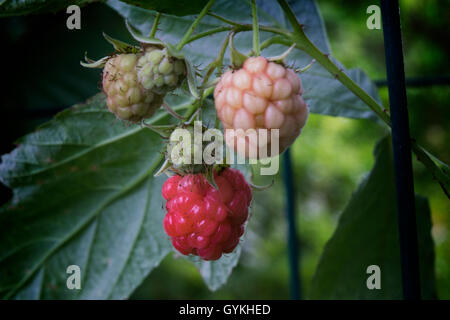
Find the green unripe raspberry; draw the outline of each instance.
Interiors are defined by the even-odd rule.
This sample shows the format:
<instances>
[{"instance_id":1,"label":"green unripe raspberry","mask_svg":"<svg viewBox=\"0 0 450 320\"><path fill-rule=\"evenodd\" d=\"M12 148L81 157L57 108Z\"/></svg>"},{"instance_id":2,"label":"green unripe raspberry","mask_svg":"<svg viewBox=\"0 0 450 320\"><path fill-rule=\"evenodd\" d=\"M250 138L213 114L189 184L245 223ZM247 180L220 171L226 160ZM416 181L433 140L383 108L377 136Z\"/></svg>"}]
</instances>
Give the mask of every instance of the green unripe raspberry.
<instances>
[{"instance_id":1,"label":"green unripe raspberry","mask_svg":"<svg viewBox=\"0 0 450 320\"><path fill-rule=\"evenodd\" d=\"M158 94L164 95L168 92L173 90L178 87L185 78L186 74L186 66L184 61L171 56L166 48L162 49L154 46L148 46L143 53L143 58L140 58L137 64L138 74L138 80L146 90L152 91Z\"/></svg>"},{"instance_id":2,"label":"green unripe raspberry","mask_svg":"<svg viewBox=\"0 0 450 320\"><path fill-rule=\"evenodd\" d=\"M120 54L109 59L106 64L103 71L103 88L107 98L107 103L108 109L121 119L133 122L138 122L143 119L150 117L155 113L156 109L160 107L162 103L164 95L158 94L147 90L144 85L138 81L137 70L136 66L142 59L142 53L136 54ZM151 88L153 85L153 81L151 77L145 77L147 87Z\"/></svg>"}]
</instances>

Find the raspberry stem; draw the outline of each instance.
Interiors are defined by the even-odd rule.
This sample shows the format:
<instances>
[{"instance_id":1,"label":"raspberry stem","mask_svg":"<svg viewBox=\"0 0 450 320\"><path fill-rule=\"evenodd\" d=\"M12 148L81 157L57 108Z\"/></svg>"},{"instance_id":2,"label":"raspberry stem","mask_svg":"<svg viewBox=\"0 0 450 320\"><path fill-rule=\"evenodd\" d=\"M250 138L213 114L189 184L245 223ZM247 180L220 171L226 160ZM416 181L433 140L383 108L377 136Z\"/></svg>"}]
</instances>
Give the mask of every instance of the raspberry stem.
<instances>
[{"instance_id":1,"label":"raspberry stem","mask_svg":"<svg viewBox=\"0 0 450 320\"><path fill-rule=\"evenodd\" d=\"M199 101L200 100L195 100L197 101L194 101L186 112L184 116L184 118L189 120L185 123L187 124L191 123L193 120L194 119L188 119L195 114L199 107L200 106ZM207 97L213 93L214 89L214 87L210 87L210 88L204 90L202 97L203 99Z\"/></svg>"},{"instance_id":2,"label":"raspberry stem","mask_svg":"<svg viewBox=\"0 0 450 320\"><path fill-rule=\"evenodd\" d=\"M253 50L255 55L258 56L260 55L259 33L259 26L258 21L257 10L255 0L252 0L251 3L252 8L253 34Z\"/></svg>"},{"instance_id":3,"label":"raspberry stem","mask_svg":"<svg viewBox=\"0 0 450 320\"><path fill-rule=\"evenodd\" d=\"M194 41L205 37L210 35L222 32L234 30L233 29L232 27L216 27L218 28L211 29L207 31L200 33L197 34L191 37L186 43L186 44Z\"/></svg>"},{"instance_id":4,"label":"raspberry stem","mask_svg":"<svg viewBox=\"0 0 450 320\"><path fill-rule=\"evenodd\" d=\"M156 34L159 22L161 17L161 13L158 12L156 15L150 34L149 33L149 38L154 38Z\"/></svg>"},{"instance_id":5,"label":"raspberry stem","mask_svg":"<svg viewBox=\"0 0 450 320\"><path fill-rule=\"evenodd\" d=\"M201 117L201 110L204 98L205 98L204 93L206 89L209 79L216 69L218 69L218 76L220 76L222 64L223 64L223 60L226 50L228 43L228 36L224 41L222 45L218 55L217 58L208 65L206 74L203 78L202 83L200 87L200 98L199 98L197 103L198 107L200 110L198 114L199 117ZM214 88L215 87L210 88L213 90Z\"/></svg>"},{"instance_id":6,"label":"raspberry stem","mask_svg":"<svg viewBox=\"0 0 450 320\"><path fill-rule=\"evenodd\" d=\"M171 115L176 118L180 120L185 120L185 118L184 118L173 110L171 108L167 103L163 102L162 107Z\"/></svg>"},{"instance_id":7,"label":"raspberry stem","mask_svg":"<svg viewBox=\"0 0 450 320\"><path fill-rule=\"evenodd\" d=\"M223 17L219 15L209 12L208 15L228 24L234 27L233 30L236 33L246 31L252 31L253 29L253 25L239 23ZM289 32L287 30L278 28L259 25L259 30L277 34L279 34L284 36L288 36Z\"/></svg>"}]
</instances>

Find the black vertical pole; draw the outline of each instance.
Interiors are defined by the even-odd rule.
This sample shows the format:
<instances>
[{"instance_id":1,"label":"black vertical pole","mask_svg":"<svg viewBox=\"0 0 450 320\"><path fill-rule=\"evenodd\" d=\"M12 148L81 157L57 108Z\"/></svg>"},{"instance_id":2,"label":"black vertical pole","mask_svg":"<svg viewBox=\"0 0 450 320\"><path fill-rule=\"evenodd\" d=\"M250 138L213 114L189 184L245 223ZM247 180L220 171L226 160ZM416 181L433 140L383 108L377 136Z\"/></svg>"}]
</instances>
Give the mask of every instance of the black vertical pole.
<instances>
[{"instance_id":1,"label":"black vertical pole","mask_svg":"<svg viewBox=\"0 0 450 320\"><path fill-rule=\"evenodd\" d=\"M415 211L415 203L410 140L409 126L403 57L399 7L398 0L381 0L381 5L385 51L390 107L395 176L400 243L403 292L403 299L420 299L420 282L418 248L417 231Z\"/></svg>"},{"instance_id":2,"label":"black vertical pole","mask_svg":"<svg viewBox=\"0 0 450 320\"><path fill-rule=\"evenodd\" d=\"M295 196L293 180L293 173L290 152L290 148L283 153L283 179L285 188L286 202L285 200L288 235L287 235L289 259L290 277L290 291L291 299L296 300L301 299L301 294L299 273L298 242L296 228L295 205Z\"/></svg>"}]
</instances>

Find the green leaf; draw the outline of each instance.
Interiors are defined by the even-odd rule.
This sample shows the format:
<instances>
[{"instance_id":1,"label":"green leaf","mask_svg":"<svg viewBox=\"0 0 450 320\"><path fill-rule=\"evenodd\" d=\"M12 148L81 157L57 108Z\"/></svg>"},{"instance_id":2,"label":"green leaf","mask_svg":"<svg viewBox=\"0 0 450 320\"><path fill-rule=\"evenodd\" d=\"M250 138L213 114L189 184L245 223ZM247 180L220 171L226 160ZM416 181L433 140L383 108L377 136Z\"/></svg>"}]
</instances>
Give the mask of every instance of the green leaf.
<instances>
[{"instance_id":1,"label":"green leaf","mask_svg":"<svg viewBox=\"0 0 450 320\"><path fill-rule=\"evenodd\" d=\"M313 113L353 118L361 118L379 121L374 112L327 71L316 62L310 69L300 75L304 89L304 98ZM305 32L318 48L324 52L330 53L330 48L327 37L325 27L315 2L310 0L292 2L291 6L296 16L305 26ZM186 45L182 50L185 56L193 65L205 66L215 59L219 52L226 33L224 32L211 35ZM152 26L153 19L149 19L156 12L127 5L117 0L110 0L106 3L114 9L144 34L148 34ZM160 20L158 36L163 41L175 44L180 40L193 21L193 16L176 17L176 16L164 15ZM245 24L252 25L250 2L242 1L235 1L217 0L213 6L211 11L230 20ZM285 17L283 11L275 1L257 1L260 25L289 28L289 23ZM351 70L346 72L353 79L376 100L380 101L376 88L366 74L359 70ZM300 68L309 64L313 59L300 50L294 50L287 58L287 64L296 68ZM250 52L252 48L252 32L241 32L235 36L235 47L244 52ZM211 16L205 16L197 26L196 34L218 27L227 25ZM285 46L277 44L263 50L262 55L268 57L280 55L286 50ZM275 36L271 33L260 31L261 42ZM232 64L227 54L224 60L225 65Z\"/></svg>"},{"instance_id":2,"label":"green leaf","mask_svg":"<svg viewBox=\"0 0 450 320\"><path fill-rule=\"evenodd\" d=\"M424 164L424 165L429 171L432 175L433 178L437 180L446 196L450 199L450 167L423 148L414 141L412 144L412 148L416 155L418 160Z\"/></svg>"},{"instance_id":3,"label":"green leaf","mask_svg":"<svg viewBox=\"0 0 450 320\"><path fill-rule=\"evenodd\" d=\"M371 172L362 182L348 204L341 216L336 230L326 245L311 285L310 298L315 299L402 299L402 291L399 242L397 221L396 202L392 156L391 137L386 137L377 146L375 150L375 164ZM434 249L431 234L431 221L428 201L424 198L416 196L416 214L418 230L419 255L421 276L422 297L427 300L436 298L434 270ZM366 285L367 278L371 276L365 272L369 265L378 265L381 270L381 289L369 290Z\"/></svg>"},{"instance_id":4,"label":"green leaf","mask_svg":"<svg viewBox=\"0 0 450 320\"><path fill-rule=\"evenodd\" d=\"M337 80L330 76L329 73L315 62L310 69L300 75L304 88L304 92L303 96L309 107L311 112L320 114L359 119L357 118L368 119L380 123L382 122L375 113L363 102ZM361 87L380 103L380 100L376 87L367 75L361 69L352 69L345 72L351 78Z\"/></svg>"},{"instance_id":5,"label":"green leaf","mask_svg":"<svg viewBox=\"0 0 450 320\"><path fill-rule=\"evenodd\" d=\"M224 255L221 259L214 261L204 261L196 257L191 257L187 259L194 263L199 270L201 275L209 289L212 291L215 291L225 284L228 278L231 274L232 270L237 264L241 253L241 248L239 244L238 246L232 253Z\"/></svg>"},{"instance_id":6,"label":"green leaf","mask_svg":"<svg viewBox=\"0 0 450 320\"><path fill-rule=\"evenodd\" d=\"M199 13L206 4L207 4L208 0L122 0L123 2L143 8L157 11L163 13L181 16Z\"/></svg>"},{"instance_id":7,"label":"green leaf","mask_svg":"<svg viewBox=\"0 0 450 320\"><path fill-rule=\"evenodd\" d=\"M0 2L0 17L13 16L44 13L51 12L56 12L60 10L65 9L71 5L76 5L80 6L97 1L104 1L102 0L8 0Z\"/></svg>"},{"instance_id":8,"label":"green leaf","mask_svg":"<svg viewBox=\"0 0 450 320\"><path fill-rule=\"evenodd\" d=\"M61 113L53 120L20 140L19 145L12 153L3 156L0 168L0 180L14 191L12 203L0 209L0 296L4 298L101 299L109 298L120 299L128 297L131 293L172 248L162 227L164 201L161 196L161 187L165 177L153 178L153 173L162 162L161 150L163 142L159 135L144 127L123 125L107 110L104 94L99 94L84 104L77 105ZM81 269L81 290L68 290L66 286L66 268L70 265L78 265ZM152 122L163 119L167 122L168 115L162 111L152 118ZM189 104L171 104L176 109L186 108Z\"/></svg>"}]
</instances>

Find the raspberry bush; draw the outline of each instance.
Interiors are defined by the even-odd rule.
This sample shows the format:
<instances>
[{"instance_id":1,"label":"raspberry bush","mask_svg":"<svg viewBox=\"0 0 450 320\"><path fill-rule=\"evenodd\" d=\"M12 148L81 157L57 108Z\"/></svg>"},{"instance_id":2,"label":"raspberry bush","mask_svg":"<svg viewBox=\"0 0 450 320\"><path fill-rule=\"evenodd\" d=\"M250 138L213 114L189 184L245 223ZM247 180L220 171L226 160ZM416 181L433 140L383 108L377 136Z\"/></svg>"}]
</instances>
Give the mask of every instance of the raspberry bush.
<instances>
[{"instance_id":1,"label":"raspberry bush","mask_svg":"<svg viewBox=\"0 0 450 320\"><path fill-rule=\"evenodd\" d=\"M104 70L90 79L87 69L73 71L79 79L70 91L77 92L101 84L100 92L84 103L76 104L22 139L11 153L3 156L0 166L0 181L13 190L13 199L0 209L0 298L93 299L127 299L157 265L170 253L194 261L209 288L214 291L225 283L246 245L246 229L257 233L256 223L268 209L258 201L277 202L276 187L255 196L252 176L263 162L253 165L249 160L237 169L225 163L174 164L170 154L171 147L170 136L178 129L191 129L196 119L202 122L201 134L212 128L219 132L230 129L280 130L279 149L270 154L274 140L262 145L251 145L247 138L232 138L235 146L246 143L248 148L267 149L270 157L284 153L294 144L296 158L303 145L314 145L306 123L309 113L372 120L390 125L390 114L382 105L374 85L361 70L345 70L329 56L328 40L316 5L311 0L266 2L258 9L254 1L191 1L188 7L173 5L174 1L151 2L153 11L143 2L144 9L130 4L137 1L110 0L106 4L126 20L122 39L132 38L133 45L105 36L114 48L97 50L107 56L95 62L86 57L83 66ZM384 139L376 148L374 168L354 194L338 225L337 236L331 239L321 260L311 290L316 298L329 297L352 298L367 295L371 298L394 298L400 280L392 275L382 293L361 291L361 268L380 259L388 274L396 274L398 257L396 235L392 230L396 227L389 141ZM432 279L432 246L428 205L423 200L418 207L423 247L424 279ZM448 167L413 141L413 150L446 191L449 187ZM0 15L44 11L54 2L30 0L25 2L6 2L1 5ZM67 290L64 267L77 264L82 271L81 290ZM62 55L57 51L51 69L46 64L42 69L72 75L65 67L77 65L70 54ZM299 192L281 191L281 195L301 196L302 203L310 203L308 184L302 184ZM190 150L196 153L206 152L210 140L195 140ZM81 56L84 50L99 43L99 33L82 47L71 48ZM284 227L281 209L270 213L277 226ZM68 93L52 97L60 106L67 105ZM334 277L333 266L342 266L342 277ZM250 246L243 251L251 261L253 250ZM308 155L318 171L321 162ZM101 28L121 24L115 20ZM305 170L304 176L314 176L315 172ZM350 288L344 293L334 288ZM290 49L282 54L281 45ZM225 134L226 143L231 144L230 138ZM75 1L83 5L91 1Z\"/></svg>"}]
</instances>

